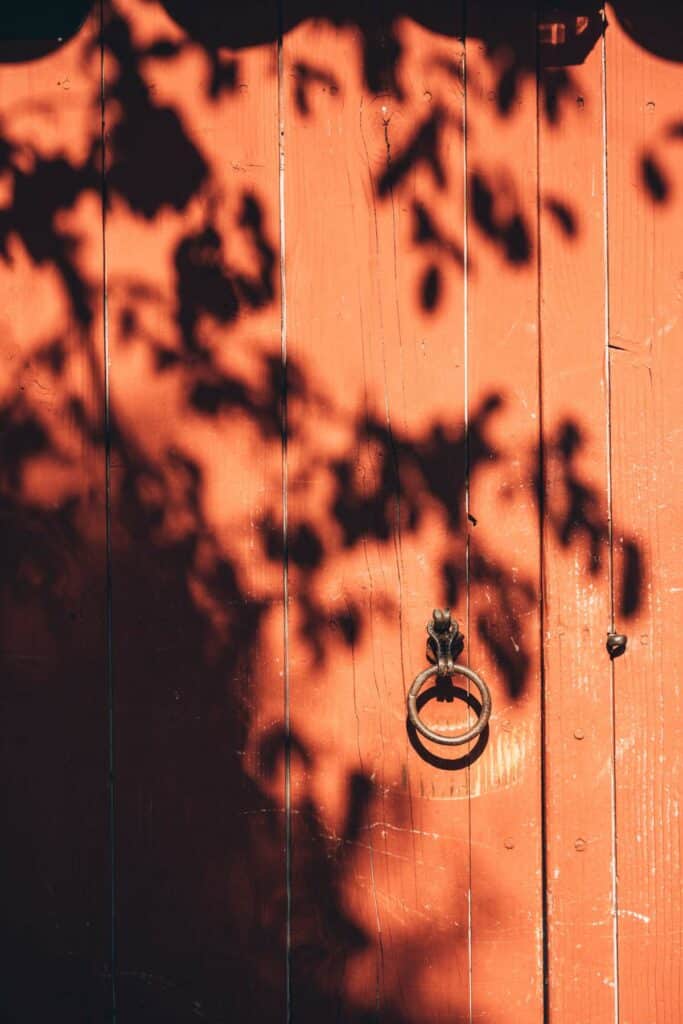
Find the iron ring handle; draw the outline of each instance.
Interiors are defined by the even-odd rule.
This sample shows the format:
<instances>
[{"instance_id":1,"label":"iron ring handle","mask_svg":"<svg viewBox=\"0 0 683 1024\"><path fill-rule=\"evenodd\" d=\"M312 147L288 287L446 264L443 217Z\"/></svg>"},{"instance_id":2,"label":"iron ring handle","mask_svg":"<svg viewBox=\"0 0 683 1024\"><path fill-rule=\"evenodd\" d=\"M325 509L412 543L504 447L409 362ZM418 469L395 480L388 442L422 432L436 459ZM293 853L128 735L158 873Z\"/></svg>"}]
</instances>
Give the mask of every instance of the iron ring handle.
<instances>
[{"instance_id":1,"label":"iron ring handle","mask_svg":"<svg viewBox=\"0 0 683 1024\"><path fill-rule=\"evenodd\" d=\"M436 743L452 746L465 744L476 738L486 729L491 713L491 696L488 687L482 678L469 668L451 663L448 667L448 672L443 672L438 665L431 666L417 675L410 688L408 695L408 718L415 729L423 736ZM451 676L456 674L464 676L472 682L478 690L481 698L481 711L475 724L466 732L452 736L448 736L431 729L420 720L417 708L417 699L420 691L428 679L435 676Z\"/></svg>"}]
</instances>

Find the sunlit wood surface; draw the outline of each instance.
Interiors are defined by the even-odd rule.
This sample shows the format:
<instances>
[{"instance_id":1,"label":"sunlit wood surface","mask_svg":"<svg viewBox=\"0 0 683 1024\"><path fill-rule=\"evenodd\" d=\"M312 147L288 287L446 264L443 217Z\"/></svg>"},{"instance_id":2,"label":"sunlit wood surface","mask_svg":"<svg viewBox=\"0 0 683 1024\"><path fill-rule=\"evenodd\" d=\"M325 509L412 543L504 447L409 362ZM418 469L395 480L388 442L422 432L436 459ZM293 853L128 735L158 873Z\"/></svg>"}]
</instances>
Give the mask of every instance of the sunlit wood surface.
<instances>
[{"instance_id":1,"label":"sunlit wood surface","mask_svg":"<svg viewBox=\"0 0 683 1024\"><path fill-rule=\"evenodd\" d=\"M645 17L630 3L576 12L477 0L374 5L258 0L243 9L203 0L106 0L60 43L0 37L0 444L3 833L3 1019L19 1022L338 1022L342 1024L677 1024L681 1018L680 701L682 474L681 64L679 15ZM480 743L450 749L423 742L406 723L406 690L425 665L425 625L434 606L450 607L467 639L461 660L486 677L494 699L490 726ZM449 732L466 730L478 708L468 693L433 687L420 706L425 722ZM607 632L628 634L626 653L610 661Z\"/></svg>"}]
</instances>

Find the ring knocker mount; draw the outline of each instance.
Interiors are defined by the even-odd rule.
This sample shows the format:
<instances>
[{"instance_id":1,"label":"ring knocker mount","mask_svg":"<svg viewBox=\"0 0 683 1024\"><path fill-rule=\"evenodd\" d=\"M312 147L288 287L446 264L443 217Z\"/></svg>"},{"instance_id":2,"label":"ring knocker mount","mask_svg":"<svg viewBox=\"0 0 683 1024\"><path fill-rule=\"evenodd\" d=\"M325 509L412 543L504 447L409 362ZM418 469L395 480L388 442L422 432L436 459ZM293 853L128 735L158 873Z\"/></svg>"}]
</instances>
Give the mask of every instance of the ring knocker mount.
<instances>
[{"instance_id":1,"label":"ring knocker mount","mask_svg":"<svg viewBox=\"0 0 683 1024\"><path fill-rule=\"evenodd\" d=\"M486 728L491 714L491 696L487 685L479 675L465 666L456 664L456 659L463 650L464 638L448 609L434 609L432 618L427 624L427 659L432 665L417 675L410 688L408 695L408 717L411 724L422 736L436 743L452 746L465 744L480 736ZM426 682L435 676L439 679L451 678L456 675L463 676L475 685L479 693L481 708L477 720L472 727L465 732L448 736L431 728L420 720L417 706L419 693Z\"/></svg>"}]
</instances>

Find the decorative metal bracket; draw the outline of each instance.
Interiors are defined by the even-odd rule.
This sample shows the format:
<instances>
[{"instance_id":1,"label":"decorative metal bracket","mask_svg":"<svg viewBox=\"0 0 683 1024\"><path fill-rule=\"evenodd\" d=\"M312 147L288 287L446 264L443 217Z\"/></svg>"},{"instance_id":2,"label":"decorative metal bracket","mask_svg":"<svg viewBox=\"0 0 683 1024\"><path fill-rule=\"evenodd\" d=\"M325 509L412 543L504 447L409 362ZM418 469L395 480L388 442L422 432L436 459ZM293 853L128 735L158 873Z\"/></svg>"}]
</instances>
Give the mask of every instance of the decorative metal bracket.
<instances>
[{"instance_id":1,"label":"decorative metal bracket","mask_svg":"<svg viewBox=\"0 0 683 1024\"><path fill-rule=\"evenodd\" d=\"M417 675L408 693L408 719L412 726L427 739L440 744L457 745L467 743L479 736L486 729L491 713L491 696L485 681L471 669L456 664L455 660L464 648L464 637L459 631L457 622L453 620L449 609L435 609L431 620L427 625L427 660L433 665ZM417 702L420 691L425 683L432 677L447 678L455 675L463 676L478 689L481 702L481 709L477 720L472 727L462 734L446 735L429 728L419 717Z\"/></svg>"},{"instance_id":2,"label":"decorative metal bracket","mask_svg":"<svg viewBox=\"0 0 683 1024\"><path fill-rule=\"evenodd\" d=\"M463 650L464 644L464 636L460 633L457 621L452 619L450 609L436 609L433 612L432 618L427 624L428 637L426 654L428 662L437 665L439 677L453 675L455 660Z\"/></svg>"}]
</instances>

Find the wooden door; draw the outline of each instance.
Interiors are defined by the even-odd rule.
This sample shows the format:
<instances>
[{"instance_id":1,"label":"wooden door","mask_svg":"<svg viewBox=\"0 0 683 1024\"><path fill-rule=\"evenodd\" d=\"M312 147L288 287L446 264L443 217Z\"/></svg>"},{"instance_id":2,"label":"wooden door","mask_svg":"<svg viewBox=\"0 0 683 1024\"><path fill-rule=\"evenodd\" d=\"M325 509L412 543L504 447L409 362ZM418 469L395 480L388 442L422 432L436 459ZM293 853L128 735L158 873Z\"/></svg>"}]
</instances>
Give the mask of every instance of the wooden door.
<instances>
[{"instance_id":1,"label":"wooden door","mask_svg":"<svg viewBox=\"0 0 683 1024\"><path fill-rule=\"evenodd\" d=\"M11 1021L228 1022L468 1024L676 1024L681 1019L679 630L681 625L683 485L680 454L683 318L680 15L626 3L553 6L475 1L369 4L258 0L243 11L212 0L107 0L101 5L39 5L0 19L0 480L3 523L2 631L5 809L2 886L4 1018ZM425 663L425 625L434 607L450 607L466 639L460 660L486 679L494 702L489 727L477 742L456 748L430 744L406 724L406 692ZM469 694L429 685L419 703L422 719L450 735L471 726L480 707Z\"/></svg>"}]
</instances>

